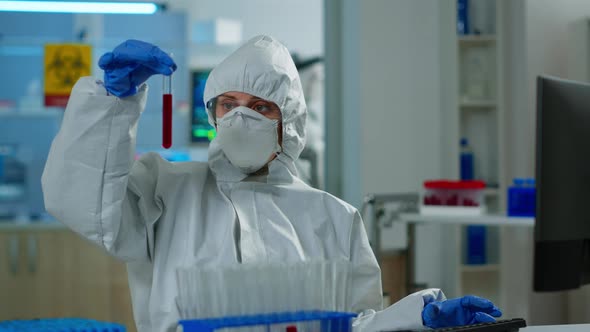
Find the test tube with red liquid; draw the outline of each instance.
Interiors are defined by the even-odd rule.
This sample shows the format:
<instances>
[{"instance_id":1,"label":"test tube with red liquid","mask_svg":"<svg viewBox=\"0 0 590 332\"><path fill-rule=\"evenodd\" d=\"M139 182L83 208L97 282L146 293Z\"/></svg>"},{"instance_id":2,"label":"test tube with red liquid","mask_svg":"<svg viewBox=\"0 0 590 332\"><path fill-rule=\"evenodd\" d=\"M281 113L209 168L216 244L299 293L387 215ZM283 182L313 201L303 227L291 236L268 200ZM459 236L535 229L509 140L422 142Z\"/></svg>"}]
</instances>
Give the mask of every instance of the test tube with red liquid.
<instances>
[{"instance_id":1,"label":"test tube with red liquid","mask_svg":"<svg viewBox=\"0 0 590 332\"><path fill-rule=\"evenodd\" d=\"M172 144L172 84L172 75L168 75L163 77L163 97L162 104L163 108L162 113L162 147L166 149L170 148Z\"/></svg>"}]
</instances>

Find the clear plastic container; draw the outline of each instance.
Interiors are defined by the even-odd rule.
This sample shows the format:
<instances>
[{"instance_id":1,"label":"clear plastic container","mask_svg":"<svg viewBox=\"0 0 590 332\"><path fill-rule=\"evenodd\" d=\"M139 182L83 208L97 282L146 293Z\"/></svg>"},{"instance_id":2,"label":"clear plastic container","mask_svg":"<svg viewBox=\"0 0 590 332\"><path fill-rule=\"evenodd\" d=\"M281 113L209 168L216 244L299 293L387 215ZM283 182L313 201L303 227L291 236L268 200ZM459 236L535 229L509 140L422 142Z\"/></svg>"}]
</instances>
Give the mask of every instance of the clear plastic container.
<instances>
[{"instance_id":1,"label":"clear plastic container","mask_svg":"<svg viewBox=\"0 0 590 332\"><path fill-rule=\"evenodd\" d=\"M485 207L484 194L485 182L472 180L466 181L437 180L435 181L424 181L424 190L421 208L422 213L429 211L443 213L451 208L457 212L465 211L467 213L482 213Z\"/></svg>"},{"instance_id":2,"label":"clear plastic container","mask_svg":"<svg viewBox=\"0 0 590 332\"><path fill-rule=\"evenodd\" d=\"M485 182L481 181L460 181L438 180L436 181L425 181L424 186L425 190L423 202L424 205L445 206L457 206L476 207L484 205L483 196L483 191L485 188Z\"/></svg>"}]
</instances>

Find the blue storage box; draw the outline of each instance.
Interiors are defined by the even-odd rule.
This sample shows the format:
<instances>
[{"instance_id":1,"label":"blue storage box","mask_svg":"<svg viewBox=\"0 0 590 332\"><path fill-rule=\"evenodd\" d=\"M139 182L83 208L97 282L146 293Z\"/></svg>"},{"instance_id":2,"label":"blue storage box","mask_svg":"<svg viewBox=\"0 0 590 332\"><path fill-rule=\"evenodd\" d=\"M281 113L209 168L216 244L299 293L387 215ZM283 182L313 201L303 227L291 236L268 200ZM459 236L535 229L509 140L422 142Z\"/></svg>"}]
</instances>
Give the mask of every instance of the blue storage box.
<instances>
[{"instance_id":1,"label":"blue storage box","mask_svg":"<svg viewBox=\"0 0 590 332\"><path fill-rule=\"evenodd\" d=\"M536 191L534 179L514 179L513 184L508 190L507 212L508 216L521 217L534 217L536 213Z\"/></svg>"}]
</instances>

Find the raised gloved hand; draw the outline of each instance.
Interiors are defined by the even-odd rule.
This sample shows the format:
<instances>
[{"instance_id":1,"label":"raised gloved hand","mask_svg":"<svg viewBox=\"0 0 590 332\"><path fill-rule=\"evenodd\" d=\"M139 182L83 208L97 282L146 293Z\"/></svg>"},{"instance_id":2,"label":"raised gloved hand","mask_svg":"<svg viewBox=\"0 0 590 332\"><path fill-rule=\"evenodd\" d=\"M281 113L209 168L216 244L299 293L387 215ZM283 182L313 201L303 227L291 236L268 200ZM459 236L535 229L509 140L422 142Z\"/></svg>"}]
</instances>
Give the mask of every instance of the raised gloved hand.
<instances>
[{"instance_id":1,"label":"raised gloved hand","mask_svg":"<svg viewBox=\"0 0 590 332\"><path fill-rule=\"evenodd\" d=\"M171 57L156 46L148 43L137 40L128 40L117 46L112 52L105 53L99 60L99 67L104 70L104 81L107 91L112 94L119 97L125 97L133 95L137 92L137 87L143 83L151 76L155 74L171 75L175 71L177 67Z\"/></svg>"},{"instance_id":2,"label":"raised gloved hand","mask_svg":"<svg viewBox=\"0 0 590 332\"><path fill-rule=\"evenodd\" d=\"M500 317L502 313L491 301L475 296L469 295L464 297L443 301L436 301L426 304L422 313L422 317L424 325L433 328L438 328L476 324L479 323L494 322L496 317Z\"/></svg>"}]
</instances>

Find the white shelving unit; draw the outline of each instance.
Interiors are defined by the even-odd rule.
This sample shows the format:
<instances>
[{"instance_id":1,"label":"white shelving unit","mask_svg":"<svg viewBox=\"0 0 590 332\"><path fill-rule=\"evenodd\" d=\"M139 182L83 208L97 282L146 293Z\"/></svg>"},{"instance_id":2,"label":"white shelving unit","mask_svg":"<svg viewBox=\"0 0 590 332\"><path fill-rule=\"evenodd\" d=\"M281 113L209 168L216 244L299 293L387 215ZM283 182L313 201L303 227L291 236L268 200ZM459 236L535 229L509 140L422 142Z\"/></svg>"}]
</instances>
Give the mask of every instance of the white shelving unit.
<instances>
[{"instance_id":1,"label":"white shelving unit","mask_svg":"<svg viewBox=\"0 0 590 332\"><path fill-rule=\"evenodd\" d=\"M533 227L535 221L534 218L518 217L510 217L502 215L462 216L436 215L429 215L406 213L408 214L401 214L399 218L403 221L415 223L435 223L442 224L465 225L505 226L514 226Z\"/></svg>"},{"instance_id":2,"label":"white shelving unit","mask_svg":"<svg viewBox=\"0 0 590 332\"><path fill-rule=\"evenodd\" d=\"M441 287L450 298L468 294L473 294L487 298L503 308L512 295L505 289L504 284L520 277L513 275L515 264L510 261L517 257L527 256L527 252L514 252L503 249L502 242L503 238L502 234L510 234L531 232L535 222L535 218L519 218L500 215L462 216L436 215L425 215L413 213L404 213L399 216L400 220L410 225L415 229L424 226L440 234L440 242L435 241L430 245L435 247L428 249L441 256L443 264L436 272L441 274L436 282L430 286ZM488 238L487 252L488 258L488 264L476 265L466 264L465 259L466 236L465 232L468 225L487 226ZM418 251L422 241L412 237L409 242L416 244L413 249ZM418 234L413 231L409 234Z\"/></svg>"},{"instance_id":3,"label":"white shelving unit","mask_svg":"<svg viewBox=\"0 0 590 332\"><path fill-rule=\"evenodd\" d=\"M522 278L512 272L518 267L513 260L523 262L522 258L528 256L527 252L517 252L506 250L506 246L502 246L502 241L511 241L511 239L504 239L504 234L527 233L532 233L535 222L535 218L508 217L504 215L492 214L477 216L426 215L414 213L402 213L399 217L401 221L411 225L414 229L425 226L440 234L440 242L435 241L431 243L436 253L442 256L441 260L445 264L436 271L441 274L435 284L429 286L441 287L449 297L456 297L467 294L473 294L487 298L504 308L513 295L506 289L505 284ZM465 264L465 227L469 225L487 226L490 242L488 246L488 263L480 265ZM419 250L418 246L422 243L420 239L412 238L409 243L415 243L414 250ZM418 234L413 231L409 234Z\"/></svg>"},{"instance_id":4,"label":"white shelving unit","mask_svg":"<svg viewBox=\"0 0 590 332\"><path fill-rule=\"evenodd\" d=\"M508 218L503 216L506 187L502 180L503 176L502 165L503 160L502 141L504 103L500 83L502 79L501 32L496 28L501 26L501 17L499 8L502 4L502 0L487 0L487 15L491 16L488 21L495 19L495 23L480 35L457 36L457 68L458 102L457 109L459 121L459 135L468 139L474 152L475 162L475 175L486 182L491 186L485 196L488 212L494 214L475 218L453 221L461 223L456 232L461 243L459 247L461 258L457 273L458 291L462 294L478 294L500 303L501 261L499 246L501 242L499 227L490 227L494 225L531 227L534 223L533 219ZM483 265L468 265L465 261L467 246L467 228L471 225L486 226L486 250L487 262ZM470 6L482 5L481 1L470 1ZM471 13L479 9L472 7Z\"/></svg>"},{"instance_id":5,"label":"white shelving unit","mask_svg":"<svg viewBox=\"0 0 590 332\"><path fill-rule=\"evenodd\" d=\"M480 273L493 272L497 273L500 269L500 265L498 264L487 264L479 266L475 265L462 265L461 268L461 272L464 273Z\"/></svg>"},{"instance_id":6,"label":"white shelving unit","mask_svg":"<svg viewBox=\"0 0 590 332\"><path fill-rule=\"evenodd\" d=\"M489 99L491 100L465 100L461 101L459 106L463 109L478 108L485 108L492 109L497 107L497 102L494 100Z\"/></svg>"},{"instance_id":7,"label":"white shelving unit","mask_svg":"<svg viewBox=\"0 0 590 332\"><path fill-rule=\"evenodd\" d=\"M501 304L507 300L502 288L507 270L502 261L501 243L504 230L516 229L530 231L535 221L531 218L505 218L506 192L507 186L505 172L505 99L503 86L504 74L504 38L506 33L504 23L507 0L472 0L469 4L484 26L477 27L480 33L476 35L458 35L456 31L456 0L444 0L444 5L451 8L442 12L440 21L441 27L441 76L444 80L441 104L444 121L442 125L447 136L442 148L447 157L443 157L442 164L449 178L459 178L459 140L466 137L474 153L474 163L475 177L483 180L489 185L484 194L489 215L474 217L403 215L401 219L421 225L439 225L434 227L439 234L441 248L438 253L446 265L433 282L439 282L449 296L459 296L465 294L478 294ZM469 225L486 225L486 242L487 262L483 265L466 265L466 230ZM478 20L469 19L476 26Z\"/></svg>"},{"instance_id":8,"label":"white shelving unit","mask_svg":"<svg viewBox=\"0 0 590 332\"><path fill-rule=\"evenodd\" d=\"M486 198L489 197L495 197L499 195L500 193L500 191L496 188L486 188L484 191L484 195Z\"/></svg>"},{"instance_id":9,"label":"white shelving unit","mask_svg":"<svg viewBox=\"0 0 590 332\"><path fill-rule=\"evenodd\" d=\"M487 34L489 35L463 35L458 37L458 40L461 45L472 44L482 44L495 43L496 41L496 35L492 34Z\"/></svg>"}]
</instances>

